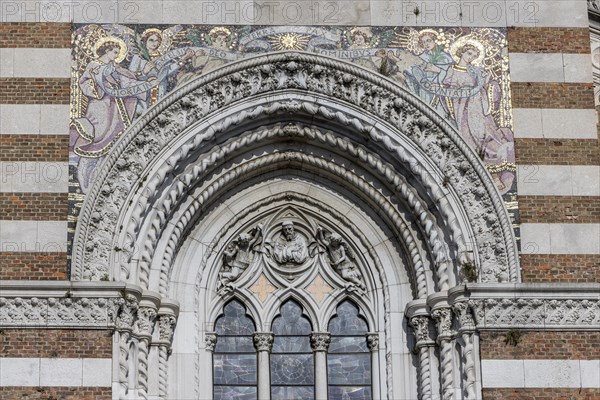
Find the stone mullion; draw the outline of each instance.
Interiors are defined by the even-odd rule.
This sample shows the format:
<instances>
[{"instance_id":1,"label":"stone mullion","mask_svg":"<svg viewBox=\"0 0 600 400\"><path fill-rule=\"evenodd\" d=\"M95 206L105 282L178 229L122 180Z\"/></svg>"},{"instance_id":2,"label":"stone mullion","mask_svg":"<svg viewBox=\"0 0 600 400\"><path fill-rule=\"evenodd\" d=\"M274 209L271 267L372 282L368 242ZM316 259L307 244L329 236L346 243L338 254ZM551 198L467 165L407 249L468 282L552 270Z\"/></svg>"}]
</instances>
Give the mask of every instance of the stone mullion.
<instances>
[{"instance_id":1,"label":"stone mullion","mask_svg":"<svg viewBox=\"0 0 600 400\"><path fill-rule=\"evenodd\" d=\"M273 333L269 332L256 332L253 337L255 347L257 351L258 365L258 374L257 378L258 382L258 400L270 400L271 389L270 388L270 355L272 348L274 337Z\"/></svg>"},{"instance_id":2,"label":"stone mullion","mask_svg":"<svg viewBox=\"0 0 600 400\"><path fill-rule=\"evenodd\" d=\"M327 370L327 352L331 339L330 333L326 332L313 332L310 338L311 346L315 356L314 361L315 369L314 373L315 379L315 400L326 400L328 395Z\"/></svg>"},{"instance_id":3,"label":"stone mullion","mask_svg":"<svg viewBox=\"0 0 600 400\"><path fill-rule=\"evenodd\" d=\"M427 316L424 315L420 316L416 316L410 319L410 324L413 329L413 332L416 339L416 344L415 346L418 351L419 362L418 363L418 396L419 400L429 400L433 398L432 382L431 375L431 355L430 348L435 347L435 342L429 338L429 324L430 318Z\"/></svg>"}]
</instances>

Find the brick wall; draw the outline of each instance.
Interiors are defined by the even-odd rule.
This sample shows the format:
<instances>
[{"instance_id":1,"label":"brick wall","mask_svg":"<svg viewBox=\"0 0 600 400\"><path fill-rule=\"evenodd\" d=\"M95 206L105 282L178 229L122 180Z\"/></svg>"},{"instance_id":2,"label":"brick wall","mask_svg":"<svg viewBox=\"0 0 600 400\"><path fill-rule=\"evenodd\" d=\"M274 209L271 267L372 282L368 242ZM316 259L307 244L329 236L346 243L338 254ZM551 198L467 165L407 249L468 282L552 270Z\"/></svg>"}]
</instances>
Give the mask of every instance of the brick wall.
<instances>
[{"instance_id":1,"label":"brick wall","mask_svg":"<svg viewBox=\"0 0 600 400\"><path fill-rule=\"evenodd\" d=\"M72 330L50 329L4 329L0 335L0 352L3 357L36 358L112 358L112 332L108 330Z\"/></svg>"},{"instance_id":2,"label":"brick wall","mask_svg":"<svg viewBox=\"0 0 600 400\"><path fill-rule=\"evenodd\" d=\"M581 53L585 54L590 53L590 41L589 30L585 28L555 27L541 27L537 28L525 27L512 27L508 28L507 35L508 48L510 52L517 53L535 52L540 53Z\"/></svg>"},{"instance_id":3,"label":"brick wall","mask_svg":"<svg viewBox=\"0 0 600 400\"><path fill-rule=\"evenodd\" d=\"M68 153L69 139L68 135L53 135L49 134L39 135L26 135L6 134L0 136L0 161L63 161L68 161Z\"/></svg>"},{"instance_id":4,"label":"brick wall","mask_svg":"<svg viewBox=\"0 0 600 400\"><path fill-rule=\"evenodd\" d=\"M67 218L67 193L0 193L0 220L17 220L62 221Z\"/></svg>"},{"instance_id":5,"label":"brick wall","mask_svg":"<svg viewBox=\"0 0 600 400\"><path fill-rule=\"evenodd\" d=\"M520 217L522 223L600 223L600 198L589 196L518 196Z\"/></svg>"},{"instance_id":6,"label":"brick wall","mask_svg":"<svg viewBox=\"0 0 600 400\"><path fill-rule=\"evenodd\" d=\"M600 145L598 139L532 139L523 138L515 140L515 151L516 161L518 164L565 165L597 165L600 159Z\"/></svg>"},{"instance_id":7,"label":"brick wall","mask_svg":"<svg viewBox=\"0 0 600 400\"><path fill-rule=\"evenodd\" d=\"M600 283L600 255L569 255L531 254L521 255L522 278L524 282L537 283L559 282L582 283Z\"/></svg>"},{"instance_id":8,"label":"brick wall","mask_svg":"<svg viewBox=\"0 0 600 400\"><path fill-rule=\"evenodd\" d=\"M503 388L498 389L483 389L483 400L506 400L510 399L519 400L600 400L600 389L594 389L550 388L516 389Z\"/></svg>"},{"instance_id":9,"label":"brick wall","mask_svg":"<svg viewBox=\"0 0 600 400\"><path fill-rule=\"evenodd\" d=\"M0 48L69 48L71 40L71 29L72 25L69 23L2 23L0 26Z\"/></svg>"},{"instance_id":10,"label":"brick wall","mask_svg":"<svg viewBox=\"0 0 600 400\"><path fill-rule=\"evenodd\" d=\"M593 83L557 83L535 82L513 82L511 85L513 107L524 108L551 108L584 109L595 108L593 87Z\"/></svg>"},{"instance_id":11,"label":"brick wall","mask_svg":"<svg viewBox=\"0 0 600 400\"><path fill-rule=\"evenodd\" d=\"M63 252L0 252L0 280L67 280L67 254Z\"/></svg>"},{"instance_id":12,"label":"brick wall","mask_svg":"<svg viewBox=\"0 0 600 400\"><path fill-rule=\"evenodd\" d=\"M70 93L70 80L62 78L0 78L0 103L5 104L68 104Z\"/></svg>"},{"instance_id":13,"label":"brick wall","mask_svg":"<svg viewBox=\"0 0 600 400\"><path fill-rule=\"evenodd\" d=\"M480 353L482 359L554 359L589 360L600 359L600 332L570 332L548 331L543 332L521 331L481 331L480 336ZM507 336L513 334L518 335L516 346L507 342Z\"/></svg>"},{"instance_id":14,"label":"brick wall","mask_svg":"<svg viewBox=\"0 0 600 400\"><path fill-rule=\"evenodd\" d=\"M110 400L112 395L112 389L108 387L16 387L0 387L0 398L5 399L42 400Z\"/></svg>"}]
</instances>

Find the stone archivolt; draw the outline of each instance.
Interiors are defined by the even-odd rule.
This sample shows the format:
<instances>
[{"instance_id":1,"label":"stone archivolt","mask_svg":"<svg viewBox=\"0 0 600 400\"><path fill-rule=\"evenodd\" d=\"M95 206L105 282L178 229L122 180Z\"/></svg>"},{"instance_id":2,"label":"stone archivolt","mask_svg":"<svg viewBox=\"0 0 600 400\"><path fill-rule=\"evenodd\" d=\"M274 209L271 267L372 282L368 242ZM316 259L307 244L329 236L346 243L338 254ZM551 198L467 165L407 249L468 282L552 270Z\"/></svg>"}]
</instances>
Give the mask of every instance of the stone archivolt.
<instances>
[{"instance_id":1,"label":"stone archivolt","mask_svg":"<svg viewBox=\"0 0 600 400\"><path fill-rule=\"evenodd\" d=\"M148 208L167 177L184 169L190 155L196 156L209 141L243 126L251 120L291 113L298 117L306 115L323 120L327 119L356 133L357 137L368 137L404 166L422 184L431 201L438 203L440 215L450 224L460 225L462 235L456 236L459 255L440 254L434 261L436 270L442 270L437 282L444 290L462 278L444 270L458 268L451 263L476 262L482 281L515 281L517 277L517 264L511 228L501 200L483 166L456 133L431 111L393 84L355 66L318 56L299 53L278 53L229 65L172 94L170 99L148 113L123 139L108 158L96 184L91 191L81 216L74 254L74 278L98 279L105 274L116 275L110 266L115 247L130 253L134 244L142 246L139 279L142 287L147 287L149 279L145 271L155 258L145 253L152 247L152 240L161 236L164 218L169 219L170 212L164 212L153 223ZM175 139L181 144L176 152L170 153L162 167L157 167L155 160L167 143L172 144ZM184 197L192 181L181 179L178 184L181 188L169 194L171 207ZM278 93L298 94L311 93L311 101L277 99ZM120 279L133 275L127 257L121 257ZM443 209L449 191L455 197L454 208ZM468 220L456 221L459 203ZM401 133L405 151L395 136L389 134L389 130ZM123 215L116 210L125 210L128 202L132 204L133 212ZM138 238L150 235L150 242L137 243ZM327 102L315 101L315 95L327 96ZM427 227L425 214L416 217ZM434 244L431 249L438 250L444 243ZM113 226L120 227L117 235L113 236ZM222 111L236 109L235 116ZM374 122L378 122L383 129L374 129ZM264 94L269 94L269 101L264 101ZM408 144L414 147L406 152ZM180 141L189 136L187 143ZM198 132L188 135L181 132Z\"/></svg>"}]
</instances>

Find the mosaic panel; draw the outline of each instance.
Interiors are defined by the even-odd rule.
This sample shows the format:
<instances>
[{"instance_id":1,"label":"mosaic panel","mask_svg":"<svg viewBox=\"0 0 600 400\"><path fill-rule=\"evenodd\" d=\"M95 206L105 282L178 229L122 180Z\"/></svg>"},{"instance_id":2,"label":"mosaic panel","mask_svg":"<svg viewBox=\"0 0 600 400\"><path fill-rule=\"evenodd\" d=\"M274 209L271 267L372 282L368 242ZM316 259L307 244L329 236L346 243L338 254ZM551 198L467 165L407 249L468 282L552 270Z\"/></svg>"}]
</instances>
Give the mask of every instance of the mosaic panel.
<instances>
[{"instance_id":1,"label":"mosaic panel","mask_svg":"<svg viewBox=\"0 0 600 400\"><path fill-rule=\"evenodd\" d=\"M70 131L70 201L69 217L71 240L80 208L100 163L123 133L136 119L175 88L184 85L200 75L242 58L279 50L301 50L346 60L374 71L394 81L426 102L458 130L486 164L516 221L516 187L508 70L508 61L505 30L485 28L460 28L358 27L290 26L128 25L110 24L104 25L76 25L72 44L73 56Z\"/></svg>"}]
</instances>

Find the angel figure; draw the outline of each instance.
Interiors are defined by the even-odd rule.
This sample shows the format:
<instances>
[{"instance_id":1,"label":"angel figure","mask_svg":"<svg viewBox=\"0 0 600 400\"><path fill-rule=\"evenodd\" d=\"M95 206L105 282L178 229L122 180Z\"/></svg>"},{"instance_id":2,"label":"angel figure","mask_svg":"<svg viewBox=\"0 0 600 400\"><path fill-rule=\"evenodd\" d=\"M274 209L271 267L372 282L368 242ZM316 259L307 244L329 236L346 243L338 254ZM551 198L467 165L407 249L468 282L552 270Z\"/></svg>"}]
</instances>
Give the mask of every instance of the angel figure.
<instances>
[{"instance_id":1,"label":"angel figure","mask_svg":"<svg viewBox=\"0 0 600 400\"><path fill-rule=\"evenodd\" d=\"M513 137L512 131L508 128L498 126L492 114L494 110L498 108L501 95L499 85L491 79L481 64L485 56L485 49L483 44L475 38L463 37L455 42L451 47L451 53L455 62L448 71L443 83L446 88L454 91L455 95L447 99L448 107L459 131L464 140L481 156L485 164L495 166L494 177L499 189L503 194L512 188L515 175L513 171L503 168L504 165L514 165L515 161Z\"/></svg>"},{"instance_id":2,"label":"angel figure","mask_svg":"<svg viewBox=\"0 0 600 400\"><path fill-rule=\"evenodd\" d=\"M360 272L356 265L354 254L347 244L340 235L333 233L326 238L322 228L318 226L317 231L316 239L326 250L328 254L331 266L340 274L342 278L348 281L347 288L350 289L357 286L360 290L365 290L365 286Z\"/></svg>"},{"instance_id":3,"label":"angel figure","mask_svg":"<svg viewBox=\"0 0 600 400\"><path fill-rule=\"evenodd\" d=\"M217 286L217 291L223 290L232 289L231 283L239 278L251 263L251 252L254 251L262 237L263 224L259 224L253 231L252 234L242 233L239 237L228 244L223 254L223 264L221 272L219 274L219 280Z\"/></svg>"},{"instance_id":4,"label":"angel figure","mask_svg":"<svg viewBox=\"0 0 600 400\"><path fill-rule=\"evenodd\" d=\"M106 36L96 41L91 54L86 57L90 61L78 73L76 98L80 105L71 120L70 145L74 153L79 157L78 164L78 174L81 190L85 193L93 177L93 170L99 159L105 156L119 137L131 124L137 100L144 96L152 88L158 84L156 78L141 81L130 71L120 65L127 53L127 46L122 39L112 36Z\"/></svg>"},{"instance_id":5,"label":"angel figure","mask_svg":"<svg viewBox=\"0 0 600 400\"><path fill-rule=\"evenodd\" d=\"M207 34L202 36L209 47L196 50L186 61L177 77L177 85L180 86L190 81L201 74L214 70L239 57L232 52L235 42L236 35L229 29L225 27L214 27Z\"/></svg>"},{"instance_id":6,"label":"angel figure","mask_svg":"<svg viewBox=\"0 0 600 400\"><path fill-rule=\"evenodd\" d=\"M179 48L171 49L173 38L181 28L180 26L176 26L163 30L152 28L147 29L134 42L132 49L133 54L128 68L134 73L138 79L149 79L153 78L158 79L159 85L148 92L146 98L142 101L138 102L138 108L135 113L140 115L148 108L152 106L167 94L170 89L169 84L169 79L177 74L181 66L194 55L193 49L185 48Z\"/></svg>"}]
</instances>

